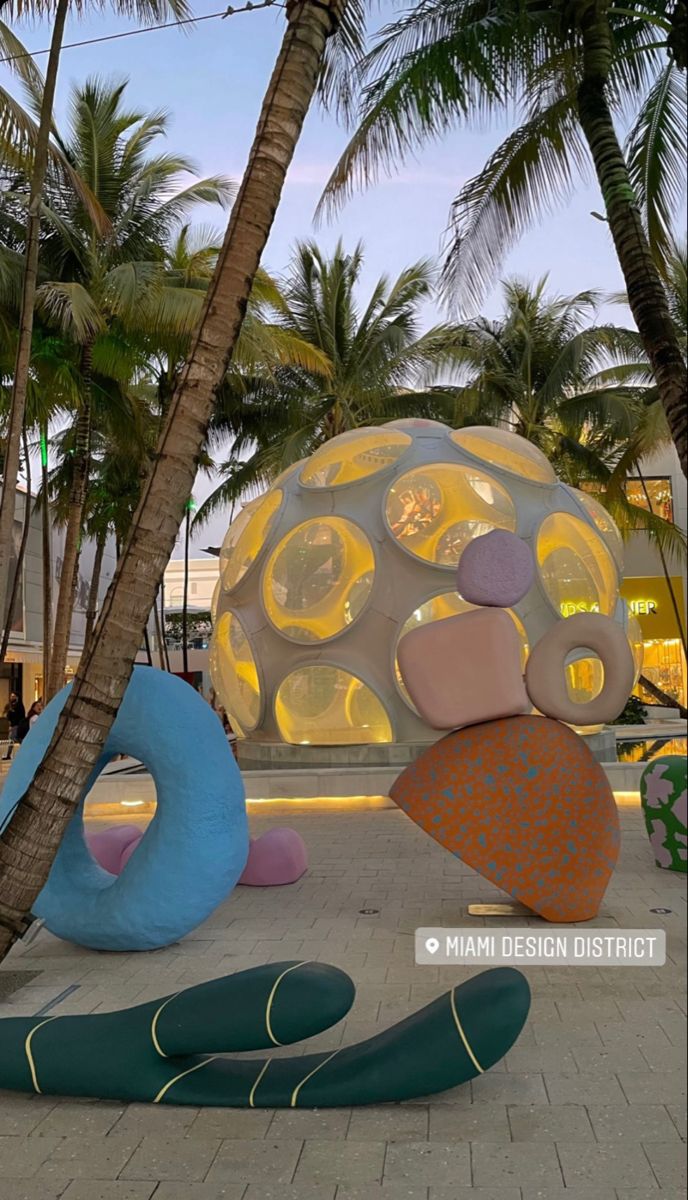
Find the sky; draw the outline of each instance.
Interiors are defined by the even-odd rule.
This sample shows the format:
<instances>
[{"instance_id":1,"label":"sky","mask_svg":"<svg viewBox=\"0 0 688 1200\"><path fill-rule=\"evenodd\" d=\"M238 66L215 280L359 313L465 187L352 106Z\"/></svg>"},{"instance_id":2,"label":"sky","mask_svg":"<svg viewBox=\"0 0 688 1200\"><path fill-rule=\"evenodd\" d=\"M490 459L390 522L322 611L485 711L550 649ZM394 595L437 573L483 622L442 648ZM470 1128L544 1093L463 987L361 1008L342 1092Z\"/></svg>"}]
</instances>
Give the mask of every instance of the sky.
<instances>
[{"instance_id":1,"label":"sky","mask_svg":"<svg viewBox=\"0 0 688 1200\"><path fill-rule=\"evenodd\" d=\"M201 175L225 174L239 181L246 161L263 97L285 27L281 8L205 21L192 27L149 32L128 38L64 51L57 91L56 118L64 125L70 86L93 75L128 81L127 104L143 111L166 109L171 117L167 149L193 157ZM366 249L363 294L383 272L394 275L415 260L439 256L452 199L465 181L475 175L505 133L505 126L478 131L457 131L427 148L395 174L349 202L334 220L315 229L312 218L323 187L347 140L347 131L315 106L310 112L291 167L263 263L276 274L286 267L295 240L314 237L327 248L341 238L348 247L362 239ZM506 260L501 274L538 278L547 273L552 293L569 294L591 286L606 292L622 291L623 283L606 225L590 215L602 206L597 187L581 185L569 206L548 217L524 237ZM105 12L83 21L69 20L65 43L126 31L137 24ZM32 52L49 46L50 30L43 24L16 23L13 29ZM192 553L221 542L227 521L220 516L193 540ZM500 312L499 288L494 286L481 309L492 317ZM198 219L223 228L223 212L204 208ZM193 7L196 16L218 11L211 0L201 0ZM391 16L396 6L383 0L375 25ZM5 66L0 65L0 84L18 92ZM439 307L427 313L428 321L445 319ZM201 501L210 487L201 480L195 493ZM620 321L624 310L606 310ZM37 60L45 69L46 57Z\"/></svg>"}]
</instances>

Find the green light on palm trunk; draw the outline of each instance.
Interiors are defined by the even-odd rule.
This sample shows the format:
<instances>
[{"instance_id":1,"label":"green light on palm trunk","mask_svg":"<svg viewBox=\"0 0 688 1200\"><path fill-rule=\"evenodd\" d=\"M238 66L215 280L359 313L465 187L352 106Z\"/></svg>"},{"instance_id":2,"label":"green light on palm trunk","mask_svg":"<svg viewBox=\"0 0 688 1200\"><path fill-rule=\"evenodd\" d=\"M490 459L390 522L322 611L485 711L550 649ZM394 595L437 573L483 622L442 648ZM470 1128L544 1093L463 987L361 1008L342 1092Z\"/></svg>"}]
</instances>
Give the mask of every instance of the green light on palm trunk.
<instances>
[{"instance_id":1,"label":"green light on palm trunk","mask_svg":"<svg viewBox=\"0 0 688 1200\"><path fill-rule=\"evenodd\" d=\"M40 438L40 450L41 464L44 469L48 466L48 438L46 433L41 433Z\"/></svg>"},{"instance_id":2,"label":"green light on palm trunk","mask_svg":"<svg viewBox=\"0 0 688 1200\"><path fill-rule=\"evenodd\" d=\"M187 503L186 508L187 512L193 512L197 510L197 505L194 499L190 498Z\"/></svg>"}]
</instances>

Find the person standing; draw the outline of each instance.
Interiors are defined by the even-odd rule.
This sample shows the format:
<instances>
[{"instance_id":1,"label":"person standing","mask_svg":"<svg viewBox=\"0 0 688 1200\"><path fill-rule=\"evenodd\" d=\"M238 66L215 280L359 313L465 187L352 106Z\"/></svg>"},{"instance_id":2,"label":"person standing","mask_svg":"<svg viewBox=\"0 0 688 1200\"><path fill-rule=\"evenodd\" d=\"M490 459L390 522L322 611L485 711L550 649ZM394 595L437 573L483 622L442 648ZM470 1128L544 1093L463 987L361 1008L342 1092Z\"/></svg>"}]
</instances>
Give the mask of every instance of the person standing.
<instances>
[{"instance_id":1,"label":"person standing","mask_svg":"<svg viewBox=\"0 0 688 1200\"><path fill-rule=\"evenodd\" d=\"M30 728L34 725L40 715L43 711L43 702L42 698L39 698L33 702L27 714L27 718Z\"/></svg>"},{"instance_id":2,"label":"person standing","mask_svg":"<svg viewBox=\"0 0 688 1200\"><path fill-rule=\"evenodd\" d=\"M11 759L14 745L19 742L18 731L19 727L26 721L26 712L23 703L16 693L12 693L6 706L4 712L9 724L9 741L4 760L7 761Z\"/></svg>"}]
</instances>

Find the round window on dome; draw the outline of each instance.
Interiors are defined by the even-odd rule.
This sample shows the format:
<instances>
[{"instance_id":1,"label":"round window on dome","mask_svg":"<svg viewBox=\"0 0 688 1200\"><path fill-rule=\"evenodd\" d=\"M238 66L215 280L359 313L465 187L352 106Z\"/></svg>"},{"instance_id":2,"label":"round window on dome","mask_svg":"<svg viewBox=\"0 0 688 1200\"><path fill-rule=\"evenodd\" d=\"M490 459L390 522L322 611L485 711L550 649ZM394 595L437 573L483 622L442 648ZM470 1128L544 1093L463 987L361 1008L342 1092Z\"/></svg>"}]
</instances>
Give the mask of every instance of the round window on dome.
<instances>
[{"instance_id":1,"label":"round window on dome","mask_svg":"<svg viewBox=\"0 0 688 1200\"><path fill-rule=\"evenodd\" d=\"M276 488L247 505L231 525L225 538L220 555L220 567L223 590L230 592L244 577L252 565L263 546L282 502L282 491Z\"/></svg>"},{"instance_id":2,"label":"round window on dome","mask_svg":"<svg viewBox=\"0 0 688 1200\"><path fill-rule=\"evenodd\" d=\"M337 436L320 447L306 462L301 471L300 482L307 488L333 488L359 481L374 475L394 465L413 441L409 435L398 430L375 428L361 428Z\"/></svg>"},{"instance_id":3,"label":"round window on dome","mask_svg":"<svg viewBox=\"0 0 688 1200\"><path fill-rule=\"evenodd\" d=\"M343 745L367 743L390 743L393 739L391 723L382 702L361 679L337 667L322 664L302 667L289 674L281 683L275 696L275 715L280 734L285 742L304 745Z\"/></svg>"},{"instance_id":4,"label":"round window on dome","mask_svg":"<svg viewBox=\"0 0 688 1200\"><path fill-rule=\"evenodd\" d=\"M569 488L594 523L612 554L620 570L623 570L624 556L624 550L622 537L616 524L610 514L599 501L589 494L578 489Z\"/></svg>"},{"instance_id":5,"label":"round window on dome","mask_svg":"<svg viewBox=\"0 0 688 1200\"><path fill-rule=\"evenodd\" d=\"M463 551L472 539L499 528L515 532L517 522L514 504L505 488L488 474L476 468L446 463L436 463L406 472L393 482L385 497L385 516L388 528L400 546L413 555L425 561L448 568L455 568Z\"/></svg>"},{"instance_id":6,"label":"round window on dome","mask_svg":"<svg viewBox=\"0 0 688 1200\"><path fill-rule=\"evenodd\" d=\"M238 617L233 612L226 612L219 619L215 628L210 649L210 669L213 686L227 712L230 721L236 732L250 731L257 726L261 715L261 692L256 662L249 641Z\"/></svg>"},{"instance_id":7,"label":"round window on dome","mask_svg":"<svg viewBox=\"0 0 688 1200\"><path fill-rule=\"evenodd\" d=\"M262 583L263 603L268 617L273 626L286 637L298 642L313 642L333 638L353 624L365 606L373 586L375 563L372 547L363 531L350 521L337 517L311 519L297 526L281 540L268 561Z\"/></svg>"},{"instance_id":8,"label":"round window on dome","mask_svg":"<svg viewBox=\"0 0 688 1200\"><path fill-rule=\"evenodd\" d=\"M524 438L506 430L490 427L475 426L451 432L452 441L459 447L479 459L514 475L541 484L553 484L557 482L555 472L544 454L535 446Z\"/></svg>"},{"instance_id":9,"label":"round window on dome","mask_svg":"<svg viewBox=\"0 0 688 1200\"><path fill-rule=\"evenodd\" d=\"M411 700L399 669L397 655L399 643L405 635L415 628L437 621L464 614L479 607L466 601L456 592L448 592L430 598L413 611L402 626L396 644L394 666L396 683L406 703L415 711L415 707ZM521 667L524 672L529 650L528 637L524 626L517 614L512 609L506 610L514 622L520 639L521 653Z\"/></svg>"},{"instance_id":10,"label":"round window on dome","mask_svg":"<svg viewBox=\"0 0 688 1200\"><path fill-rule=\"evenodd\" d=\"M541 525L537 536L536 553L540 578L550 602L559 616L567 617L579 612L600 612L608 616L613 616L618 598L618 574L610 552L595 528L587 524L583 520L563 512L557 512L548 516Z\"/></svg>"},{"instance_id":11,"label":"round window on dome","mask_svg":"<svg viewBox=\"0 0 688 1200\"><path fill-rule=\"evenodd\" d=\"M570 699L575 703L588 703L597 697L601 692L604 685L604 667L602 661L596 656L581 656L567 663L565 670L567 691Z\"/></svg>"}]
</instances>

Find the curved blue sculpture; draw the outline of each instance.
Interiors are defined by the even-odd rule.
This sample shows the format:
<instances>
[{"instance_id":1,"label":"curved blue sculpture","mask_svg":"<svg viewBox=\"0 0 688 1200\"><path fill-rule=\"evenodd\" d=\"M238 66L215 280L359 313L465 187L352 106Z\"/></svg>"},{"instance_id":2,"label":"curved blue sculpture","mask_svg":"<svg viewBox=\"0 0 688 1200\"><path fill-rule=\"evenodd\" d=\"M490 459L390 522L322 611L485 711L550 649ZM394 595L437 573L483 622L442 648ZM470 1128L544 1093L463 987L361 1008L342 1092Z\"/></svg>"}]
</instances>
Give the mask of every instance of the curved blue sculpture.
<instances>
[{"instance_id":1,"label":"curved blue sculpture","mask_svg":"<svg viewBox=\"0 0 688 1200\"><path fill-rule=\"evenodd\" d=\"M125 951L157 949L180 939L206 919L235 886L247 861L249 842L243 781L217 716L189 684L174 676L149 667L136 667L101 756L60 847L47 882L33 909L52 934L92 949ZM115 878L96 864L85 843L83 820L84 799L108 760L125 753L141 760L148 767L157 789L157 811L142 841L121 875ZM52 700L25 740L11 768L0 799L0 828L28 787L50 741L70 690L68 686Z\"/></svg>"}]
</instances>

